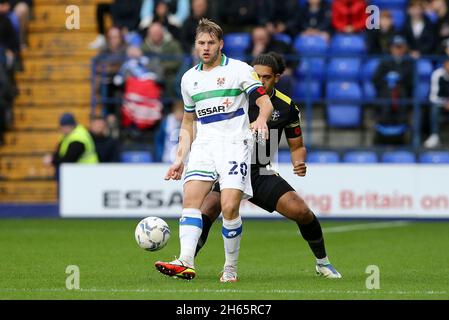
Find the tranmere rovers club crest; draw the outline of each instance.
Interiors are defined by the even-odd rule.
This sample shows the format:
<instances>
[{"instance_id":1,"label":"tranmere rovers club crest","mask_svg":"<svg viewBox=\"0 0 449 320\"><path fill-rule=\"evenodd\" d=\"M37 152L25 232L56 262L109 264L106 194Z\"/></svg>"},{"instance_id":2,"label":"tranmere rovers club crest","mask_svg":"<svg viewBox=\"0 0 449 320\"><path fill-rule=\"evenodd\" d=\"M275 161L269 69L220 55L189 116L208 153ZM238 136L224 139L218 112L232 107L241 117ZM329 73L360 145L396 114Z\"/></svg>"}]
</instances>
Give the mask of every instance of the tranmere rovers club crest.
<instances>
[{"instance_id":1,"label":"tranmere rovers club crest","mask_svg":"<svg viewBox=\"0 0 449 320\"><path fill-rule=\"evenodd\" d=\"M223 77L219 77L221 78L217 78L217 86L219 87L223 87L225 83L225 78Z\"/></svg>"}]
</instances>

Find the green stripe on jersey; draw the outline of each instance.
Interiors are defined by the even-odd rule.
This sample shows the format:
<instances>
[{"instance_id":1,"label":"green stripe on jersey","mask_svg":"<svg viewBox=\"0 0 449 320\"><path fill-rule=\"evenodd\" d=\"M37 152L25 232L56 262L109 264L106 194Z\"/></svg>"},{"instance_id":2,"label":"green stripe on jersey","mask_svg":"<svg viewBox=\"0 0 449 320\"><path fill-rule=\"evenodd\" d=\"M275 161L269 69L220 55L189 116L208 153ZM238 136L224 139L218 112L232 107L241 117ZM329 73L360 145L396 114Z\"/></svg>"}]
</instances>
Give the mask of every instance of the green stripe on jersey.
<instances>
[{"instance_id":1,"label":"green stripe on jersey","mask_svg":"<svg viewBox=\"0 0 449 320\"><path fill-rule=\"evenodd\" d=\"M188 110L194 110L195 108L195 106L191 106L185 105L184 108Z\"/></svg>"},{"instance_id":2,"label":"green stripe on jersey","mask_svg":"<svg viewBox=\"0 0 449 320\"><path fill-rule=\"evenodd\" d=\"M243 91L239 89L221 89L217 90L213 90L200 93L196 94L191 97L192 99L195 103L204 100L219 97L229 97L238 96L243 93Z\"/></svg>"},{"instance_id":3,"label":"green stripe on jersey","mask_svg":"<svg viewBox=\"0 0 449 320\"><path fill-rule=\"evenodd\" d=\"M186 175L193 173L200 173L204 174L216 176L214 175L217 173L213 172L198 170L190 170L192 171L188 171L187 170Z\"/></svg>"}]
</instances>

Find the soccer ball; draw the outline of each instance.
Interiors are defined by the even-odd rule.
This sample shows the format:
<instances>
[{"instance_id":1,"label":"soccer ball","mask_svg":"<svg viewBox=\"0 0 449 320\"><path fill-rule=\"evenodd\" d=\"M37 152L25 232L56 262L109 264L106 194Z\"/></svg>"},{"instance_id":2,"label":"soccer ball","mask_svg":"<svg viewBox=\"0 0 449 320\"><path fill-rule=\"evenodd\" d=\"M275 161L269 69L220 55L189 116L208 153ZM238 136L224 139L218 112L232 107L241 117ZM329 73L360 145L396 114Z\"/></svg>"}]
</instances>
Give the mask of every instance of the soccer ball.
<instances>
[{"instance_id":1,"label":"soccer ball","mask_svg":"<svg viewBox=\"0 0 449 320\"><path fill-rule=\"evenodd\" d=\"M162 249L167 243L169 239L171 234L170 229L168 225L165 221L160 218L156 217L147 217L139 222L135 230L135 238L138 245L142 248L148 251L156 251Z\"/></svg>"}]
</instances>

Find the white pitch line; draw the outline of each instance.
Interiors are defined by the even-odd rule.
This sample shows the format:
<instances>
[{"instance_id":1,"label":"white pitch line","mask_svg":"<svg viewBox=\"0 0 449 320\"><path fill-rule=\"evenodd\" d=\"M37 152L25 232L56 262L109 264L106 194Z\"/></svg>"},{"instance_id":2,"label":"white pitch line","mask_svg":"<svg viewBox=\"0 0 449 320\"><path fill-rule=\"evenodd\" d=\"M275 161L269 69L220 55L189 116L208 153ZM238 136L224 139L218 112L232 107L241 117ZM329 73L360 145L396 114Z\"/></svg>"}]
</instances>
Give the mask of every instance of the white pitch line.
<instances>
[{"instance_id":1,"label":"white pitch line","mask_svg":"<svg viewBox=\"0 0 449 320\"><path fill-rule=\"evenodd\" d=\"M411 222L407 221L389 221L385 222L369 223L359 224L355 224L339 226L333 227L323 228L323 232L326 233L339 233L344 232L361 230L378 229L390 228L407 226L411 224Z\"/></svg>"},{"instance_id":2,"label":"white pitch line","mask_svg":"<svg viewBox=\"0 0 449 320\"><path fill-rule=\"evenodd\" d=\"M0 289L0 293L22 292L27 293L64 292L79 293L77 292L86 293L236 293L247 294L251 293L280 294L284 293L291 294L321 294L325 293L336 294L351 294L374 295L380 294L397 295L448 295L448 292L444 291L394 291L372 290L336 290L332 289L322 290L305 290L283 289L259 290L222 289L172 289L113 289L115 288L107 289L99 289L93 288L89 289L69 290L61 288L37 289L28 289L24 288L20 289Z\"/></svg>"}]
</instances>

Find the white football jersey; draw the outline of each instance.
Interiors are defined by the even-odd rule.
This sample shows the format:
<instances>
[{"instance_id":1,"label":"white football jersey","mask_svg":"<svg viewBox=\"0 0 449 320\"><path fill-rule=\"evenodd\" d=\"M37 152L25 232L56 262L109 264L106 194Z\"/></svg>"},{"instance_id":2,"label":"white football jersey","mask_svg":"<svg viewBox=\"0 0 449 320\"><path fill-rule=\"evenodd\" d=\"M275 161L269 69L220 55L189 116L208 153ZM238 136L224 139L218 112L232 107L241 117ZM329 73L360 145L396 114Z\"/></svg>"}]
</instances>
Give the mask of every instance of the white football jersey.
<instances>
[{"instance_id":1,"label":"white football jersey","mask_svg":"<svg viewBox=\"0 0 449 320\"><path fill-rule=\"evenodd\" d=\"M248 113L249 99L249 94L254 90L262 86L262 85L254 69L246 63L235 59L230 59L223 54L220 65L209 71L203 71L201 63L190 69L183 75L181 83L181 90L186 112L195 112L198 119L196 140L213 140L217 139L232 140L242 140L250 137Z\"/></svg>"}]
</instances>

